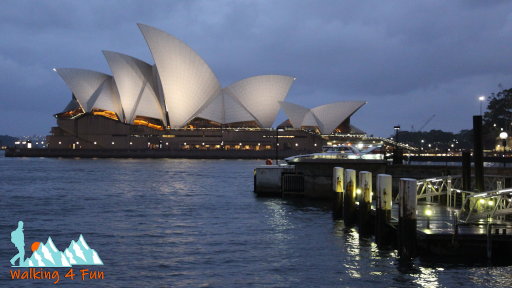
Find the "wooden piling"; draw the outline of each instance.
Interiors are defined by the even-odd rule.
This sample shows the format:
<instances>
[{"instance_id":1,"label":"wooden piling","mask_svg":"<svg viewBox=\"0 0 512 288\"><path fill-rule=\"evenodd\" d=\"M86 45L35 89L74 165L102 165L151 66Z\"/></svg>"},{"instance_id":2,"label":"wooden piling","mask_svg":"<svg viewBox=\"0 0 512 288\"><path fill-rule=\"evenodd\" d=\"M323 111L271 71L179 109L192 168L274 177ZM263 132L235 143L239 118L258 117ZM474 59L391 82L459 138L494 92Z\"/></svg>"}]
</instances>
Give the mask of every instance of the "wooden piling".
<instances>
[{"instance_id":1,"label":"wooden piling","mask_svg":"<svg viewBox=\"0 0 512 288\"><path fill-rule=\"evenodd\" d=\"M388 224L391 219L392 197L392 176L385 174L377 174L376 203L376 208L375 231L375 240L378 245L387 245L391 242L389 238L388 228Z\"/></svg>"},{"instance_id":2,"label":"wooden piling","mask_svg":"<svg viewBox=\"0 0 512 288\"><path fill-rule=\"evenodd\" d=\"M344 183L345 191L343 197L343 217L346 228L354 225L356 220L355 210L356 182L356 171L352 169L346 169L344 175Z\"/></svg>"},{"instance_id":3,"label":"wooden piling","mask_svg":"<svg viewBox=\"0 0 512 288\"><path fill-rule=\"evenodd\" d=\"M482 125L482 115L473 116L473 134L474 142L473 140L474 147L473 152L474 166L475 188L480 192L484 192L484 188L483 153Z\"/></svg>"},{"instance_id":4,"label":"wooden piling","mask_svg":"<svg viewBox=\"0 0 512 288\"><path fill-rule=\"evenodd\" d=\"M492 255L492 225L489 223L488 222L486 229L486 255L488 260L491 260L493 256Z\"/></svg>"},{"instance_id":5,"label":"wooden piling","mask_svg":"<svg viewBox=\"0 0 512 288\"><path fill-rule=\"evenodd\" d=\"M401 178L399 184L399 217L398 242L399 248L398 250L400 259L407 260L416 256L417 239L416 235L417 221L416 217L417 195L417 183L416 179L406 178Z\"/></svg>"},{"instance_id":6,"label":"wooden piling","mask_svg":"<svg viewBox=\"0 0 512 288\"><path fill-rule=\"evenodd\" d=\"M334 167L333 170L333 176L332 178L334 195L333 212L333 218L336 219L340 219L343 217L344 185L344 169L340 167Z\"/></svg>"},{"instance_id":7,"label":"wooden piling","mask_svg":"<svg viewBox=\"0 0 512 288\"><path fill-rule=\"evenodd\" d=\"M462 190L465 191L471 191L471 152L466 150L462 152Z\"/></svg>"},{"instance_id":8,"label":"wooden piling","mask_svg":"<svg viewBox=\"0 0 512 288\"><path fill-rule=\"evenodd\" d=\"M367 171L359 171L359 183L358 187L361 192L361 197L359 197L359 214L358 212L359 220L359 232L361 236L365 237L369 236L372 232L373 228L370 217L372 196L372 173Z\"/></svg>"}]
</instances>

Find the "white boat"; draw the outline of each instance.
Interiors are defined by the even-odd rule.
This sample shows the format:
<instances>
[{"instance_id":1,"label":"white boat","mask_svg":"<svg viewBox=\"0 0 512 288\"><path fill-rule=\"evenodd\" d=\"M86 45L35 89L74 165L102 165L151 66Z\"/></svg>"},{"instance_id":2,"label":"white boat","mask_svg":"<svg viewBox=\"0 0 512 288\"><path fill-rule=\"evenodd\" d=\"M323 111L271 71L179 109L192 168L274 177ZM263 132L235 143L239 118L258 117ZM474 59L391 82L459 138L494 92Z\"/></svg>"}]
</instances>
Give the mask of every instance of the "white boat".
<instances>
[{"instance_id":1,"label":"white boat","mask_svg":"<svg viewBox=\"0 0 512 288\"><path fill-rule=\"evenodd\" d=\"M354 159L377 160L384 160L384 155L381 150L382 146L380 145L374 146L370 146L363 150L359 150L359 149L351 145L331 145L329 146L325 146L322 148L323 152L301 155L292 156L284 159L287 163L297 162L303 159Z\"/></svg>"}]
</instances>

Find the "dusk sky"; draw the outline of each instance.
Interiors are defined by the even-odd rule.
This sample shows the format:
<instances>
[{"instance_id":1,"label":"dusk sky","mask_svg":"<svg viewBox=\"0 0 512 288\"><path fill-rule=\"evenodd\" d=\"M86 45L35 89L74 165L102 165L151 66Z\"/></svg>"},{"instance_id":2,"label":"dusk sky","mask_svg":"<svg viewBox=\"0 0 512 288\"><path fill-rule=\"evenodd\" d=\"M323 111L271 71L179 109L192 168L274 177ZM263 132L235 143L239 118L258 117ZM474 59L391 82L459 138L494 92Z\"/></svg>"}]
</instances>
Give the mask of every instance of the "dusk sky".
<instances>
[{"instance_id":1,"label":"dusk sky","mask_svg":"<svg viewBox=\"0 0 512 288\"><path fill-rule=\"evenodd\" d=\"M432 114L436 115L423 130L439 129L455 132L472 127L472 115L479 114L480 104L477 98L512 86L512 1L451 0L405 1L324 1L218 1L121 1L1 0L0 5L0 112L2 116L0 135L47 135L55 122L53 114L61 112L71 98L71 93L64 82L51 68L83 68L111 74L101 50L121 52L154 64L150 52L136 23L143 23L165 31L183 41L198 53L210 66L224 87L246 77L264 74L282 74L297 77L286 100L309 108L338 101L363 100L369 102L352 117L352 124L370 134L387 137L393 133L393 126L399 124L403 130L419 129ZM281 111L275 124L287 119Z\"/></svg>"}]
</instances>

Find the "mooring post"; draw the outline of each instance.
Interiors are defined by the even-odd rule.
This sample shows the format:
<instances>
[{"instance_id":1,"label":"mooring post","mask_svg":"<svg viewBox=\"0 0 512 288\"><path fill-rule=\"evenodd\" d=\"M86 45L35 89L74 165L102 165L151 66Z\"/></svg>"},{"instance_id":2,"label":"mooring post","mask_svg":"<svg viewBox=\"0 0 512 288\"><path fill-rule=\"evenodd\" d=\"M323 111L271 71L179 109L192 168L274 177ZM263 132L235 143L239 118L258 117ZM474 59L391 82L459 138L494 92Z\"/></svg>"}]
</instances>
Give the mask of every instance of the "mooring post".
<instances>
[{"instance_id":1,"label":"mooring post","mask_svg":"<svg viewBox=\"0 0 512 288\"><path fill-rule=\"evenodd\" d=\"M375 240L378 245L385 245L389 243L387 235L387 227L389 222L391 218L392 198L392 176L385 174L377 174L376 209L375 234Z\"/></svg>"},{"instance_id":2,"label":"mooring post","mask_svg":"<svg viewBox=\"0 0 512 288\"><path fill-rule=\"evenodd\" d=\"M470 151L463 151L462 154L462 190L465 191L471 191L471 155Z\"/></svg>"},{"instance_id":3,"label":"mooring post","mask_svg":"<svg viewBox=\"0 0 512 288\"><path fill-rule=\"evenodd\" d=\"M417 240L416 235L417 221L416 217L417 197L417 179L401 178L399 185L399 226L398 233L399 255L401 259L410 259L416 256L416 244Z\"/></svg>"},{"instance_id":4,"label":"mooring post","mask_svg":"<svg viewBox=\"0 0 512 288\"><path fill-rule=\"evenodd\" d=\"M482 128L482 115L477 115L473 117L473 131L474 145L473 154L474 162L475 188L480 192L484 192L484 182L483 159L483 151Z\"/></svg>"},{"instance_id":5,"label":"mooring post","mask_svg":"<svg viewBox=\"0 0 512 288\"><path fill-rule=\"evenodd\" d=\"M344 175L344 186L345 188L343 204L343 216L344 222L346 227L354 225L355 221L355 212L356 176L356 171L352 169L346 169Z\"/></svg>"},{"instance_id":6,"label":"mooring post","mask_svg":"<svg viewBox=\"0 0 512 288\"><path fill-rule=\"evenodd\" d=\"M359 174L359 189L361 189L361 194L359 208L359 233L364 237L370 235L373 229L370 219L371 206L372 196L372 173L367 171L360 171Z\"/></svg>"},{"instance_id":7,"label":"mooring post","mask_svg":"<svg viewBox=\"0 0 512 288\"><path fill-rule=\"evenodd\" d=\"M344 169L340 167L334 167L333 170L333 179L332 177L334 195L333 214L333 218L336 219L340 219L343 217L344 183Z\"/></svg>"},{"instance_id":8,"label":"mooring post","mask_svg":"<svg viewBox=\"0 0 512 288\"><path fill-rule=\"evenodd\" d=\"M486 236L486 253L488 260L492 259L492 225L489 223L487 223Z\"/></svg>"}]
</instances>

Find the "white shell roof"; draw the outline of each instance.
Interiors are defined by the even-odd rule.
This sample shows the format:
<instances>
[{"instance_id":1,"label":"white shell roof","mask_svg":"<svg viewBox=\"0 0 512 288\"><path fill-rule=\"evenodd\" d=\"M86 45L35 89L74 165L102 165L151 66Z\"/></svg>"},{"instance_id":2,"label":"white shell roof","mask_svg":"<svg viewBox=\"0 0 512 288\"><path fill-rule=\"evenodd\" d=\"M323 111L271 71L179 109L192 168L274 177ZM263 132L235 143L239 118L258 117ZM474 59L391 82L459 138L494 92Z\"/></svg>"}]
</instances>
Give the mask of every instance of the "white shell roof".
<instances>
[{"instance_id":1,"label":"white shell roof","mask_svg":"<svg viewBox=\"0 0 512 288\"><path fill-rule=\"evenodd\" d=\"M90 112L95 108L112 111L118 114L121 121L132 123L137 115L161 119L165 124L175 128L183 127L196 116L224 124L237 122L254 121L261 127L271 127L275 120L280 107L284 109L293 127L310 126L317 126L323 134L328 134L366 103L361 101L339 102L320 106L310 109L291 103L283 102L294 80L293 77L278 75L263 75L246 78L222 89L214 73L201 57L183 42L161 30L142 24L138 24L155 60L154 66L130 56L114 52L104 51L105 56L114 76L84 69L62 68L56 70L72 91L78 103L86 112Z\"/></svg>"},{"instance_id":2,"label":"white shell roof","mask_svg":"<svg viewBox=\"0 0 512 288\"><path fill-rule=\"evenodd\" d=\"M285 102L281 102L281 106L284 110L294 128L299 128L303 126L317 126L323 134L330 134L335 128L352 115L367 102L362 101L349 101L347 102L338 102L324 105L309 109L296 104Z\"/></svg>"},{"instance_id":3,"label":"white shell roof","mask_svg":"<svg viewBox=\"0 0 512 288\"><path fill-rule=\"evenodd\" d=\"M254 118L261 127L271 127L279 111L279 102L284 100L295 78L281 75L262 75L248 78L239 81L223 89L228 94L239 101L246 110L249 111Z\"/></svg>"},{"instance_id":4,"label":"white shell roof","mask_svg":"<svg viewBox=\"0 0 512 288\"><path fill-rule=\"evenodd\" d=\"M116 113L121 121L124 121L122 106L120 100L119 95L115 86L115 82L110 75L109 78L104 81L99 89L95 93L91 99L91 100L95 99L92 108L96 108L99 109L112 111Z\"/></svg>"},{"instance_id":5,"label":"white shell roof","mask_svg":"<svg viewBox=\"0 0 512 288\"><path fill-rule=\"evenodd\" d=\"M351 101L349 102L338 102L324 105L316 107L311 110L318 120L319 122L319 127L320 131L324 134L329 134L339 125L357 111L357 110L367 103L363 101Z\"/></svg>"},{"instance_id":6,"label":"white shell roof","mask_svg":"<svg viewBox=\"0 0 512 288\"><path fill-rule=\"evenodd\" d=\"M103 52L112 71L119 94L121 103L126 117L126 122L132 124L136 116L144 116L159 119L166 123L166 118L157 94L155 93L153 75L153 66L133 57L119 53L108 51Z\"/></svg>"},{"instance_id":7,"label":"white shell roof","mask_svg":"<svg viewBox=\"0 0 512 288\"><path fill-rule=\"evenodd\" d=\"M307 108L293 103L280 101L280 105L281 107L284 111L293 127L299 128L302 126L318 126L318 124L314 122L314 125L305 125L303 124L306 114L311 113L310 109Z\"/></svg>"},{"instance_id":8,"label":"white shell roof","mask_svg":"<svg viewBox=\"0 0 512 288\"><path fill-rule=\"evenodd\" d=\"M200 112L195 116L207 119L223 124L238 122L251 121L255 121L255 118L235 99L228 94L221 92L202 108Z\"/></svg>"},{"instance_id":9,"label":"white shell roof","mask_svg":"<svg viewBox=\"0 0 512 288\"><path fill-rule=\"evenodd\" d=\"M112 111L116 113L121 120L124 120L124 116L121 104L113 81L112 76L102 73L85 69L67 68L56 68L55 70L62 78L73 93L85 112L90 112L95 108Z\"/></svg>"},{"instance_id":10,"label":"white shell roof","mask_svg":"<svg viewBox=\"0 0 512 288\"><path fill-rule=\"evenodd\" d=\"M220 85L214 73L202 58L188 46L183 42L161 30L142 24L138 25L151 51L152 55L157 67L160 80L171 127L176 128L183 127L198 111L203 104L220 93Z\"/></svg>"}]
</instances>

